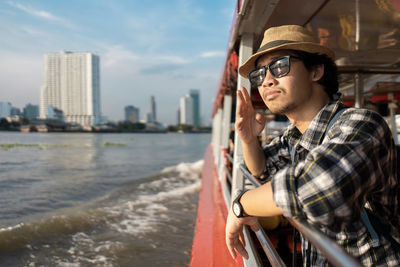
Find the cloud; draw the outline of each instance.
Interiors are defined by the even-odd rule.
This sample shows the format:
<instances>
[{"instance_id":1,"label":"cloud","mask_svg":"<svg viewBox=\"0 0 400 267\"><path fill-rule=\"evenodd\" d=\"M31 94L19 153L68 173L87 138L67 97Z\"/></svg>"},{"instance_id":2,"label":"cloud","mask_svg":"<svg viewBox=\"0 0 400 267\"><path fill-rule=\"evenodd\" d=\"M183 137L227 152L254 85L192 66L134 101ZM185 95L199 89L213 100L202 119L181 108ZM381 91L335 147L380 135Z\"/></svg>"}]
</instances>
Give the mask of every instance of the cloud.
<instances>
[{"instance_id":1,"label":"cloud","mask_svg":"<svg viewBox=\"0 0 400 267\"><path fill-rule=\"evenodd\" d=\"M201 53L200 57L203 58L209 58L220 57L224 57L225 55L225 51L207 51L202 53Z\"/></svg>"},{"instance_id":2,"label":"cloud","mask_svg":"<svg viewBox=\"0 0 400 267\"><path fill-rule=\"evenodd\" d=\"M35 28L27 26L23 26L22 28L21 26L21 32L22 32L34 37L37 36L47 36L47 33L44 32Z\"/></svg>"},{"instance_id":3,"label":"cloud","mask_svg":"<svg viewBox=\"0 0 400 267\"><path fill-rule=\"evenodd\" d=\"M104 47L105 52L102 58L102 65L108 72L115 73L119 73L119 75L147 74L145 75L154 74L164 74L166 73L171 74L190 62L190 61L179 56L173 55L145 54L137 54L133 52L121 45L112 45Z\"/></svg>"},{"instance_id":4,"label":"cloud","mask_svg":"<svg viewBox=\"0 0 400 267\"><path fill-rule=\"evenodd\" d=\"M41 55L32 55L16 53L4 53L0 49L0 54L2 59L0 63L0 79L1 83L0 90L0 94L2 97L1 101L10 101L12 105L20 108L24 107L26 103L38 104L39 100L39 89L42 84L43 72L43 59Z\"/></svg>"},{"instance_id":5,"label":"cloud","mask_svg":"<svg viewBox=\"0 0 400 267\"><path fill-rule=\"evenodd\" d=\"M162 74L174 72L180 68L182 66L171 64L157 64L159 65L148 66L150 67L142 68L140 71L140 73L144 75L158 74Z\"/></svg>"},{"instance_id":6,"label":"cloud","mask_svg":"<svg viewBox=\"0 0 400 267\"><path fill-rule=\"evenodd\" d=\"M159 60L163 62L168 63L179 65L183 65L189 63L189 60L183 58L178 56L157 56L153 59Z\"/></svg>"},{"instance_id":7,"label":"cloud","mask_svg":"<svg viewBox=\"0 0 400 267\"><path fill-rule=\"evenodd\" d=\"M21 10L30 15L36 17L49 21L55 22L60 24L66 27L72 28L74 27L72 23L60 17L58 17L49 12L41 10L37 10L31 7L22 5L22 4L11 1L9 1L8 4L20 10Z\"/></svg>"},{"instance_id":8,"label":"cloud","mask_svg":"<svg viewBox=\"0 0 400 267\"><path fill-rule=\"evenodd\" d=\"M102 58L102 65L103 67L111 69L119 66L121 67L125 67L125 65L134 64L135 64L139 61L140 57L141 56L137 55L129 50L125 49L122 45L113 45L107 46L107 45L103 47L104 51L104 58Z\"/></svg>"}]
</instances>

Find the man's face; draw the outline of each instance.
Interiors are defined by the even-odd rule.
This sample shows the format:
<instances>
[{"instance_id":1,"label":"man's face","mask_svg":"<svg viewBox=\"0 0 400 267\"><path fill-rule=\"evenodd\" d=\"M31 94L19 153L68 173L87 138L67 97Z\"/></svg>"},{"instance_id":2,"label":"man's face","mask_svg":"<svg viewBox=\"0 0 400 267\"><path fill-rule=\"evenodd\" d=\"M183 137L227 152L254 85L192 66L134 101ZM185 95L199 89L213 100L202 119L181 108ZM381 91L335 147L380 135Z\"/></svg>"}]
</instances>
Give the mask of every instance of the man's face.
<instances>
[{"instance_id":1,"label":"man's face","mask_svg":"<svg viewBox=\"0 0 400 267\"><path fill-rule=\"evenodd\" d=\"M284 77L276 78L271 74L269 70L266 73L264 81L258 88L260 94L264 102L271 111L276 114L282 114L286 115L304 105L306 105L311 98L312 92L312 84L311 73L306 69L304 65L299 59L290 57L290 71ZM291 55L290 51L278 51L264 55L257 61L257 67L264 66L281 57Z\"/></svg>"}]
</instances>

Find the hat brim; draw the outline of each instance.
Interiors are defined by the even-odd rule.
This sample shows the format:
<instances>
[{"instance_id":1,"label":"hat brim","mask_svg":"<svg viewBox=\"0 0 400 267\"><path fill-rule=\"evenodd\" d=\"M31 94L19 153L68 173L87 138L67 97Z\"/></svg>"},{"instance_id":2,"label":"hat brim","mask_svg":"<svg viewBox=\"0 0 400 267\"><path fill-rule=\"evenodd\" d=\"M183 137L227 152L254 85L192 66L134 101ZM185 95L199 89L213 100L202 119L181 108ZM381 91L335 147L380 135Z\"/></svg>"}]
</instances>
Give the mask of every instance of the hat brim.
<instances>
[{"instance_id":1,"label":"hat brim","mask_svg":"<svg viewBox=\"0 0 400 267\"><path fill-rule=\"evenodd\" d=\"M322 46L316 43L306 42L298 42L296 43L288 43L280 45L260 51L252 55L244 64L239 67L239 74L244 77L248 79L248 74L255 69L255 63L258 58L264 54L279 50L295 50L302 51L310 53L324 54L333 60L335 60L335 56L334 52L330 49L324 46Z\"/></svg>"}]
</instances>

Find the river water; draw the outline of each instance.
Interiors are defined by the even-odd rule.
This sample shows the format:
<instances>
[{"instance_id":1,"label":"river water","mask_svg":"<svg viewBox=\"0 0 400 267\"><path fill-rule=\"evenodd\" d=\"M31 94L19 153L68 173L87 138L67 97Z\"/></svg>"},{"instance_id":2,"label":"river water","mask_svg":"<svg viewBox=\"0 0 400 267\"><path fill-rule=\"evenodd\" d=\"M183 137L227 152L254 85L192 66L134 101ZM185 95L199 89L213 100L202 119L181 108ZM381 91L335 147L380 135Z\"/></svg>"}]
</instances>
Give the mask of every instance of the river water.
<instances>
[{"instance_id":1,"label":"river water","mask_svg":"<svg viewBox=\"0 0 400 267\"><path fill-rule=\"evenodd\" d=\"M191 247L196 217L198 194L201 183L202 158L206 147L210 141L210 134L146 134L32 133L0 132L0 266L188 266L190 259Z\"/></svg>"}]
</instances>

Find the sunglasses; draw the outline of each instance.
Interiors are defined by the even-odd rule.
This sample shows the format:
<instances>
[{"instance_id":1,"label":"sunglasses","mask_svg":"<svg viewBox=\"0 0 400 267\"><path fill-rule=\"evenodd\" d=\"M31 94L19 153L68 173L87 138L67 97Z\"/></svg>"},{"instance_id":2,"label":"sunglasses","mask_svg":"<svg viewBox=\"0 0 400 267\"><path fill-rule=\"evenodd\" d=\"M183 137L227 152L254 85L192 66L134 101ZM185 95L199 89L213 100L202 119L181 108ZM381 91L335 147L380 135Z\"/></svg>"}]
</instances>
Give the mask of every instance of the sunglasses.
<instances>
[{"instance_id":1,"label":"sunglasses","mask_svg":"<svg viewBox=\"0 0 400 267\"><path fill-rule=\"evenodd\" d=\"M301 58L295 56L289 55L288 55L276 59L272 61L267 65L259 67L249 73L248 77L250 81L253 86L261 86L265 78L267 70L268 69L273 77L278 78L282 77L286 75L290 72L290 58L294 58L299 59Z\"/></svg>"}]
</instances>

